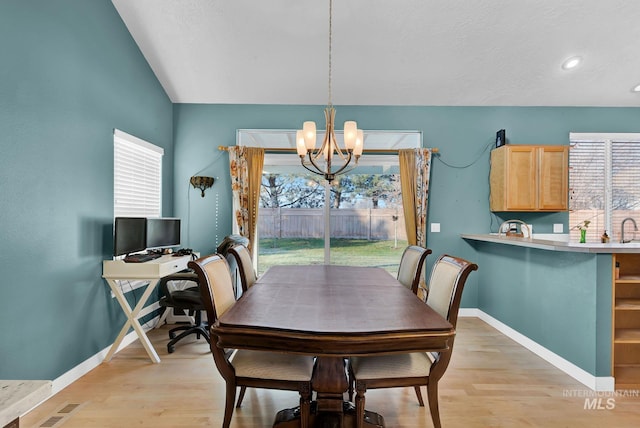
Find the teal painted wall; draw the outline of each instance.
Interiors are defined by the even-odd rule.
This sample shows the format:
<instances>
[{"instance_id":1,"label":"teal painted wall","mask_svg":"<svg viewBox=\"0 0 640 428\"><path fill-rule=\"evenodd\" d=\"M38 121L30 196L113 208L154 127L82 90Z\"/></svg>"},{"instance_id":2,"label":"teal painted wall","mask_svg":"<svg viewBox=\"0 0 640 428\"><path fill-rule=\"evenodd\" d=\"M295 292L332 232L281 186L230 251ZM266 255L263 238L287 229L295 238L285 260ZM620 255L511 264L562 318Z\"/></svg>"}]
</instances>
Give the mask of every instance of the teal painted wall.
<instances>
[{"instance_id":1,"label":"teal painted wall","mask_svg":"<svg viewBox=\"0 0 640 428\"><path fill-rule=\"evenodd\" d=\"M479 290L478 297L478 308L541 345L593 375L610 377L611 340L611 255L550 251L496 244L470 241L471 245L477 250Z\"/></svg>"},{"instance_id":2,"label":"teal painted wall","mask_svg":"<svg viewBox=\"0 0 640 428\"><path fill-rule=\"evenodd\" d=\"M423 132L424 146L440 148L440 155L433 159L429 206L429 222L441 223L441 233L428 233L428 245L436 254L451 253L477 262L477 252L459 237L460 233L480 233L495 232L502 221L515 216L533 224L535 233L551 233L553 223L563 223L568 231L568 213L520 213L495 216L490 213L488 199L489 150L483 150L493 142L498 129L505 128L509 144L568 144L569 132L639 132L638 108L568 108L522 107L406 107L337 106L337 124L349 119L355 119L363 130L418 130ZM174 110L175 146L176 214L188 220L190 246L204 252L213 251L217 242L231 231L231 199L228 174L228 155L217 150L218 145L235 145L236 129L298 129L305 119L323 123L323 106L227 105L176 104ZM189 177L197 172L220 178L204 199L187 186ZM480 275L473 273L463 295L462 307L477 307Z\"/></svg>"},{"instance_id":3,"label":"teal painted wall","mask_svg":"<svg viewBox=\"0 0 640 428\"><path fill-rule=\"evenodd\" d=\"M113 188L113 128L118 128L163 147L165 151L163 170L163 210L171 216L173 208L173 146L172 105L110 1L106 0L3 0L0 4L0 136L1 145L0 164L0 241L3 247L0 257L0 326L0 379L55 379L109 345L124 323L125 318L102 278L102 260L110 257L112 250Z\"/></svg>"}]
</instances>

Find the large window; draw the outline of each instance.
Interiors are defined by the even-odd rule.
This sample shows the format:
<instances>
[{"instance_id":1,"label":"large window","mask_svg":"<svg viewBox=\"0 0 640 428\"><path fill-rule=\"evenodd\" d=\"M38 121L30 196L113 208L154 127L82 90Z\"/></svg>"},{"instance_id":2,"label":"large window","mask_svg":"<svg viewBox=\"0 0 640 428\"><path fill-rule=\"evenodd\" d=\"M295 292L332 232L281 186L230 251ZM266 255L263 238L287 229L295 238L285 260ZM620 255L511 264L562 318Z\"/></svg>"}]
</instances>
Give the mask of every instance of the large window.
<instances>
[{"instance_id":1,"label":"large window","mask_svg":"<svg viewBox=\"0 0 640 428\"><path fill-rule=\"evenodd\" d=\"M400 191L398 155L388 153L401 148L421 147L421 132L373 131L365 134L365 152L357 167L348 174L337 176L330 187L321 176L309 173L301 167L299 159L295 152L295 131L240 130L237 144L264 147L266 151L258 222L258 269L260 273L273 264L346 264L382 267L395 274L403 249L407 245ZM271 148L290 148L291 152L268 151Z\"/></svg>"},{"instance_id":2,"label":"large window","mask_svg":"<svg viewBox=\"0 0 640 428\"><path fill-rule=\"evenodd\" d=\"M576 226L586 220L590 222L586 238L592 242L596 242L605 229L613 241L621 241L622 220L630 217L640 223L640 134L583 134L573 133L570 135L571 145L569 158L570 168L570 228L571 238L577 240L578 231ZM625 239L633 238L633 224L626 224Z\"/></svg>"},{"instance_id":3,"label":"large window","mask_svg":"<svg viewBox=\"0 0 640 428\"><path fill-rule=\"evenodd\" d=\"M116 129L114 133L114 217L124 216L141 217L161 217L162 163L163 149L138 138Z\"/></svg>"}]
</instances>

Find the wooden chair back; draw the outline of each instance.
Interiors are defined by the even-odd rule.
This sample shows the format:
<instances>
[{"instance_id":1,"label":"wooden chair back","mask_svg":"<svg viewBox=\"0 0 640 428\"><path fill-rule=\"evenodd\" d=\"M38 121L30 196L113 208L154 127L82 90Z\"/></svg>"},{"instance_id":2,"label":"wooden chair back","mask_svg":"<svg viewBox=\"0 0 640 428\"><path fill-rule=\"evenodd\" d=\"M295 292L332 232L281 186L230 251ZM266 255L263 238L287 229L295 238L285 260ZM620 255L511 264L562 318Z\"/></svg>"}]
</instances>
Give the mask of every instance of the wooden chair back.
<instances>
[{"instance_id":1,"label":"wooden chair back","mask_svg":"<svg viewBox=\"0 0 640 428\"><path fill-rule=\"evenodd\" d=\"M257 276L253 266L251 254L247 247L241 244L229 248L228 252L234 257L239 268L242 290L244 294L257 280Z\"/></svg>"},{"instance_id":2,"label":"wooden chair back","mask_svg":"<svg viewBox=\"0 0 640 428\"><path fill-rule=\"evenodd\" d=\"M423 266L428 255L433 252L429 249L428 249L413 245L405 248L400 261L397 278L399 282L411 290L414 294L418 294L418 287L420 282Z\"/></svg>"},{"instance_id":3,"label":"wooden chair back","mask_svg":"<svg viewBox=\"0 0 640 428\"><path fill-rule=\"evenodd\" d=\"M458 314L463 290L467 279L470 273L478 269L477 265L460 258L444 254L439 257L434 264L429 280L429 293L425 302L447 320L455 327L457 323Z\"/></svg>"},{"instance_id":4,"label":"wooden chair back","mask_svg":"<svg viewBox=\"0 0 640 428\"><path fill-rule=\"evenodd\" d=\"M478 269L477 264L469 262L464 259L444 254L437 259L432 269L429 281L429 291L426 303L428 305L451 323L456 328L462 295L466 281L470 273ZM443 376L449 364L452 354L455 337L451 342L448 351L432 353L433 361L430 372L430 378L436 382Z\"/></svg>"},{"instance_id":5,"label":"wooden chair back","mask_svg":"<svg viewBox=\"0 0 640 428\"><path fill-rule=\"evenodd\" d=\"M228 264L225 258L218 254L212 254L190 262L188 263L188 267L194 270L198 276L203 304L207 313L207 317L209 325L213 324L217 318L226 312L235 302L235 297L233 291L233 286Z\"/></svg>"}]
</instances>

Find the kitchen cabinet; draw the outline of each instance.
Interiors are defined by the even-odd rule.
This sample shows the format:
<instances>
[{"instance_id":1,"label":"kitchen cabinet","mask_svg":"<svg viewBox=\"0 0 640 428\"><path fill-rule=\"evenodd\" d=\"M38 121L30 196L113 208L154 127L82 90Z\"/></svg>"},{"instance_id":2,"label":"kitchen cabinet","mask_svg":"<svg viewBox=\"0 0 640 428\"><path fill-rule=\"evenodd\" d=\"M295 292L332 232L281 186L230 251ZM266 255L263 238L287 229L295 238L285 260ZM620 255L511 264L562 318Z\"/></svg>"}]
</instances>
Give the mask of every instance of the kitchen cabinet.
<instances>
[{"instance_id":1,"label":"kitchen cabinet","mask_svg":"<svg viewBox=\"0 0 640 428\"><path fill-rule=\"evenodd\" d=\"M515 211L519 212L534 211L566 211L568 207L568 146L516 145L505 145L495 149L491 153L490 188L490 211Z\"/></svg>"},{"instance_id":2,"label":"kitchen cabinet","mask_svg":"<svg viewBox=\"0 0 640 428\"><path fill-rule=\"evenodd\" d=\"M640 385L640 254L613 254L613 261L614 270L613 277L613 321L612 375L615 379L615 389L637 389ZM619 266L619 273L616 273L616 266Z\"/></svg>"}]
</instances>

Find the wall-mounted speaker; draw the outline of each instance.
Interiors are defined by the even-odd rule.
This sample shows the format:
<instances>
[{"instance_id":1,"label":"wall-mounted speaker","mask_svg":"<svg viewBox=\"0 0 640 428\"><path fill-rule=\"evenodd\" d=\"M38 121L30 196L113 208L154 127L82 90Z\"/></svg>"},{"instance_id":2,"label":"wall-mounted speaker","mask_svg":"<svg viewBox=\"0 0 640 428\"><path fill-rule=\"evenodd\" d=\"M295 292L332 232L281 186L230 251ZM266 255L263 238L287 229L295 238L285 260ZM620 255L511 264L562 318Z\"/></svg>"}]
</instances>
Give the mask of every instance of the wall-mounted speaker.
<instances>
[{"instance_id":1,"label":"wall-mounted speaker","mask_svg":"<svg viewBox=\"0 0 640 428\"><path fill-rule=\"evenodd\" d=\"M496 142L495 144L496 148L502 146L506 144L506 134L505 129L500 129L502 130L497 131L496 136Z\"/></svg>"}]
</instances>

